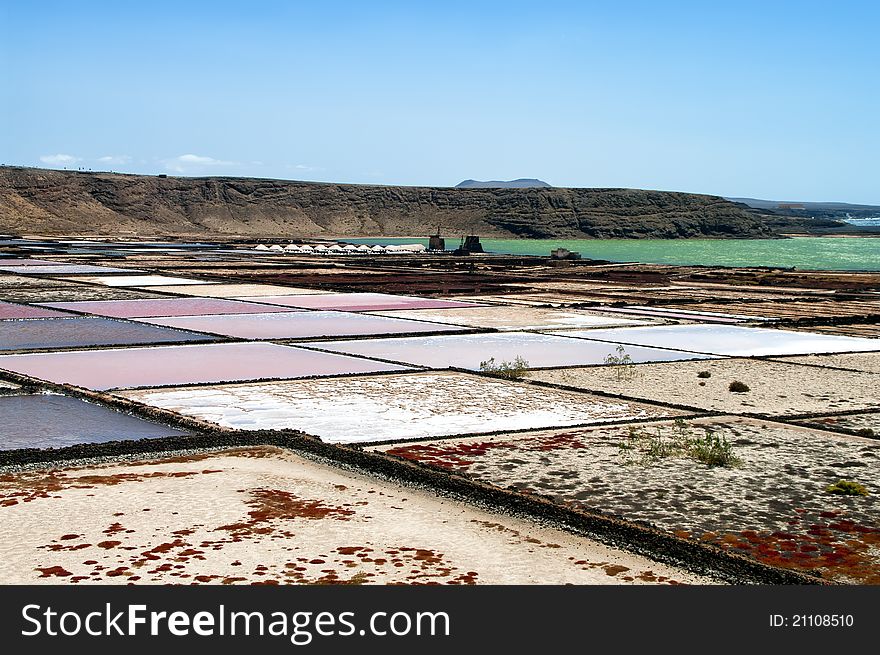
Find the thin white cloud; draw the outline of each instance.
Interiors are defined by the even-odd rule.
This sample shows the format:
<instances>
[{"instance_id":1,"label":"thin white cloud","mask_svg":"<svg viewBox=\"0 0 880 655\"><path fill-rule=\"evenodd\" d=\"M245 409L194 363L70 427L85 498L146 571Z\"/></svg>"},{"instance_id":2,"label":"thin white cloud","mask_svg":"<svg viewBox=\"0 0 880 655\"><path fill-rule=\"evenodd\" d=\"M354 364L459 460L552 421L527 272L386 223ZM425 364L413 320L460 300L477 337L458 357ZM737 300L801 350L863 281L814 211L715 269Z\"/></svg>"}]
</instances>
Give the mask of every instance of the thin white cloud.
<instances>
[{"instance_id":1,"label":"thin white cloud","mask_svg":"<svg viewBox=\"0 0 880 655\"><path fill-rule=\"evenodd\" d=\"M125 155L108 155L97 158L97 162L104 164L113 165L123 165L132 161L132 157Z\"/></svg>"},{"instance_id":2,"label":"thin white cloud","mask_svg":"<svg viewBox=\"0 0 880 655\"><path fill-rule=\"evenodd\" d=\"M300 163L298 164L287 164L286 167L287 169L301 172L312 171L321 171L325 169L317 166L308 165Z\"/></svg>"},{"instance_id":3,"label":"thin white cloud","mask_svg":"<svg viewBox=\"0 0 880 655\"><path fill-rule=\"evenodd\" d=\"M62 167L71 166L83 159L69 154L57 153L59 154L44 155L39 157L40 161L51 166L60 166Z\"/></svg>"},{"instance_id":4,"label":"thin white cloud","mask_svg":"<svg viewBox=\"0 0 880 655\"><path fill-rule=\"evenodd\" d=\"M237 166L239 162L216 159L211 157L192 154L185 154L176 157L162 160L162 162L168 171L176 173L186 173L219 167Z\"/></svg>"}]
</instances>

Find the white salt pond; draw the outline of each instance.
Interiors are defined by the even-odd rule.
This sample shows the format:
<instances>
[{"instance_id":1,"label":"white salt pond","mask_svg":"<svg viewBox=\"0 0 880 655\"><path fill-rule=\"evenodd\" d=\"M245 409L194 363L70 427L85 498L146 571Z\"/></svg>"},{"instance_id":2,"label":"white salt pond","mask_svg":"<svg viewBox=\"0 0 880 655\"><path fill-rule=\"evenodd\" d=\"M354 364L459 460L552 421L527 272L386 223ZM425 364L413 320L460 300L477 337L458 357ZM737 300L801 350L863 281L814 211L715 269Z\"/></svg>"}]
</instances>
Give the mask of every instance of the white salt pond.
<instances>
[{"instance_id":1,"label":"white salt pond","mask_svg":"<svg viewBox=\"0 0 880 655\"><path fill-rule=\"evenodd\" d=\"M674 325L566 332L566 336L651 347L672 348L692 352L728 356L761 356L853 352L880 351L880 339L873 339L739 326L699 325Z\"/></svg>"},{"instance_id":2,"label":"white salt pond","mask_svg":"<svg viewBox=\"0 0 880 655\"><path fill-rule=\"evenodd\" d=\"M512 430L674 416L681 412L636 403L606 399L588 394L558 390L456 373L413 373L407 374L215 386L184 389L149 389L119 392L123 397L232 428L248 430L273 429L298 429L332 442L363 442L433 437L501 430Z\"/></svg>"}]
</instances>

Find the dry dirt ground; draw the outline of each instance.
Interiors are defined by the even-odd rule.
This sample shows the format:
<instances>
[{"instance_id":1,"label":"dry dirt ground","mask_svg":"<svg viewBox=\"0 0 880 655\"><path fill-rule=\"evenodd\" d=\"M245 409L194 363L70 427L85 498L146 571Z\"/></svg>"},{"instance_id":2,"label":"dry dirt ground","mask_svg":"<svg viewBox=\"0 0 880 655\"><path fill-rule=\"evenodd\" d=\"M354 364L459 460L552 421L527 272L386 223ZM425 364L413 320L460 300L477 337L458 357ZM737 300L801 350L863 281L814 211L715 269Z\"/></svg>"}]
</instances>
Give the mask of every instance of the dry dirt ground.
<instances>
[{"instance_id":1,"label":"dry dirt ground","mask_svg":"<svg viewBox=\"0 0 880 655\"><path fill-rule=\"evenodd\" d=\"M73 468L52 468L0 475L0 514L4 526L0 578L5 583L204 583L319 584L323 583L490 584L539 584L704 583L710 580L558 530L499 515L421 491L346 472L273 448L251 448L135 462Z\"/></svg>"},{"instance_id":2,"label":"dry dirt ground","mask_svg":"<svg viewBox=\"0 0 880 655\"><path fill-rule=\"evenodd\" d=\"M880 583L880 441L822 433L813 430L750 419L726 417L633 426L593 427L375 447L395 455L449 470L462 472L501 487L511 486L526 492L545 494L571 505L647 523L681 536L711 542L770 564L821 573L826 578L849 583ZM671 447L677 438L704 439L707 430L728 441L736 461L730 466L710 466L687 455L658 449L658 442ZM846 496L829 493L826 488L842 479L863 484L869 496Z\"/></svg>"},{"instance_id":3,"label":"dry dirt ground","mask_svg":"<svg viewBox=\"0 0 880 655\"><path fill-rule=\"evenodd\" d=\"M737 358L725 359L639 364L626 370L616 367L591 367L533 371L528 375L531 379L578 388L611 392L629 397L682 405L724 413L749 413L781 416L826 413L847 410L866 410L878 407L880 377L874 373L797 365L789 362ZM729 384L738 380L749 387L749 391L740 393L729 391ZM856 354L855 359L869 358L871 354Z\"/></svg>"}]
</instances>

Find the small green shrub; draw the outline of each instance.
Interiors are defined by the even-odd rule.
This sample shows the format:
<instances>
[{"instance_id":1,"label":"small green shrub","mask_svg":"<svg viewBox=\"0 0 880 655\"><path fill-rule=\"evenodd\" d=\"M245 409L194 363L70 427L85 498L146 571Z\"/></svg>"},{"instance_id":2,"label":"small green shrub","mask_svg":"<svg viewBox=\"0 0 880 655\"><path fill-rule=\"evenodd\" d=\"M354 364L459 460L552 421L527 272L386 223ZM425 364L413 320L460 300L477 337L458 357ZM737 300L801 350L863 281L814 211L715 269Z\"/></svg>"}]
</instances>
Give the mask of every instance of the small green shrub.
<instances>
[{"instance_id":1,"label":"small green shrub","mask_svg":"<svg viewBox=\"0 0 880 655\"><path fill-rule=\"evenodd\" d=\"M741 461L733 454L733 447L726 437L717 435L707 428L703 437L693 437L691 426L682 419L676 419L672 427L665 432L659 425L652 434L634 426L628 426L629 433L626 442L618 442L618 450L625 464L649 464L659 460L674 457L688 457L709 466L734 467ZM636 458L637 454L641 454L641 458Z\"/></svg>"},{"instance_id":2,"label":"small green shrub","mask_svg":"<svg viewBox=\"0 0 880 655\"><path fill-rule=\"evenodd\" d=\"M738 393L742 393L749 392L750 390L749 386L744 383L740 381L732 381L728 387L730 392Z\"/></svg>"},{"instance_id":3,"label":"small green shrub","mask_svg":"<svg viewBox=\"0 0 880 655\"><path fill-rule=\"evenodd\" d=\"M732 446L726 437L717 435L707 428L703 437L691 440L690 444L689 453L692 458L709 466L717 466L728 467L733 466L739 461L732 452Z\"/></svg>"},{"instance_id":4,"label":"small green shrub","mask_svg":"<svg viewBox=\"0 0 880 655\"><path fill-rule=\"evenodd\" d=\"M711 377L711 372L707 371L702 371L698 372L697 377L702 379L706 379Z\"/></svg>"},{"instance_id":5,"label":"small green shrub","mask_svg":"<svg viewBox=\"0 0 880 655\"><path fill-rule=\"evenodd\" d=\"M844 480L838 480L837 482L826 487L826 492L833 494L853 496L857 495L862 496L867 496L869 493L864 485L854 481Z\"/></svg>"},{"instance_id":6,"label":"small green shrub","mask_svg":"<svg viewBox=\"0 0 880 655\"><path fill-rule=\"evenodd\" d=\"M859 436L864 437L871 438L875 437L875 431L870 428L861 428L855 433Z\"/></svg>"},{"instance_id":7,"label":"small green shrub","mask_svg":"<svg viewBox=\"0 0 880 655\"><path fill-rule=\"evenodd\" d=\"M496 362L494 357L480 363L480 371L487 374L506 379L520 379L526 376L529 369L529 362L520 356L516 356L512 362L505 360L499 363Z\"/></svg>"},{"instance_id":8,"label":"small green shrub","mask_svg":"<svg viewBox=\"0 0 880 655\"><path fill-rule=\"evenodd\" d=\"M610 353L606 356L604 361L605 365L616 367L616 375L618 381L629 381L635 378L637 370L636 365L632 358L625 350L624 345L618 345L615 350L617 354Z\"/></svg>"}]
</instances>

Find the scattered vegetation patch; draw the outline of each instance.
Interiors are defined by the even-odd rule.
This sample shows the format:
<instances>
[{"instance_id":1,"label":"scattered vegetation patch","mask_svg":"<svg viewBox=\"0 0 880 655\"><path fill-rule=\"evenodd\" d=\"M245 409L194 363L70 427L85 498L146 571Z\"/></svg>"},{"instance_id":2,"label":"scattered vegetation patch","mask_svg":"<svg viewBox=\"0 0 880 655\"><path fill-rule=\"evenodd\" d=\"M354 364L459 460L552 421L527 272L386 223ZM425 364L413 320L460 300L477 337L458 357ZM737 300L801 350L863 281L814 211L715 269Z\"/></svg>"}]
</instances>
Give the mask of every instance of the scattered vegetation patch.
<instances>
[{"instance_id":1,"label":"scattered vegetation patch","mask_svg":"<svg viewBox=\"0 0 880 655\"><path fill-rule=\"evenodd\" d=\"M875 438L876 434L874 430L870 428L860 428L856 433L858 436L870 438Z\"/></svg>"},{"instance_id":2,"label":"scattered vegetation patch","mask_svg":"<svg viewBox=\"0 0 880 655\"><path fill-rule=\"evenodd\" d=\"M707 371L702 371L698 372L697 377L701 379L706 379L711 377L711 372Z\"/></svg>"},{"instance_id":3,"label":"scattered vegetation patch","mask_svg":"<svg viewBox=\"0 0 880 655\"><path fill-rule=\"evenodd\" d=\"M529 362L520 356L516 356L512 362L504 360L499 363L496 362L494 357L480 363L480 371L487 374L506 379L520 379L526 376L529 369Z\"/></svg>"},{"instance_id":4,"label":"scattered vegetation patch","mask_svg":"<svg viewBox=\"0 0 880 655\"><path fill-rule=\"evenodd\" d=\"M826 492L832 494L854 496L867 496L869 493L864 485L854 481L840 479L835 483L826 487Z\"/></svg>"},{"instance_id":5,"label":"scattered vegetation patch","mask_svg":"<svg viewBox=\"0 0 880 655\"><path fill-rule=\"evenodd\" d=\"M625 350L624 345L618 345L615 350L616 354L612 353L606 356L604 361L605 365L616 367L617 381L632 381L636 376L637 372L636 365L632 358Z\"/></svg>"},{"instance_id":6,"label":"scattered vegetation patch","mask_svg":"<svg viewBox=\"0 0 880 655\"><path fill-rule=\"evenodd\" d=\"M733 466L739 461L733 454L731 444L724 435L719 435L707 429L703 437L692 440L690 444L689 455L696 460L709 466L713 466L729 467Z\"/></svg>"},{"instance_id":7,"label":"scattered vegetation patch","mask_svg":"<svg viewBox=\"0 0 880 655\"><path fill-rule=\"evenodd\" d=\"M728 388L730 392L738 393L742 393L749 392L750 390L749 386L741 381L735 380L730 383Z\"/></svg>"},{"instance_id":8,"label":"scattered vegetation patch","mask_svg":"<svg viewBox=\"0 0 880 655\"><path fill-rule=\"evenodd\" d=\"M694 435L691 426L682 419L677 419L671 427L655 426L652 432L630 425L627 440L618 444L620 454L624 459L625 463L647 465L662 459L673 457L687 457L711 467L734 467L741 461L733 452L733 444L723 435L719 435L707 427L703 428L703 434L699 436Z\"/></svg>"}]
</instances>

